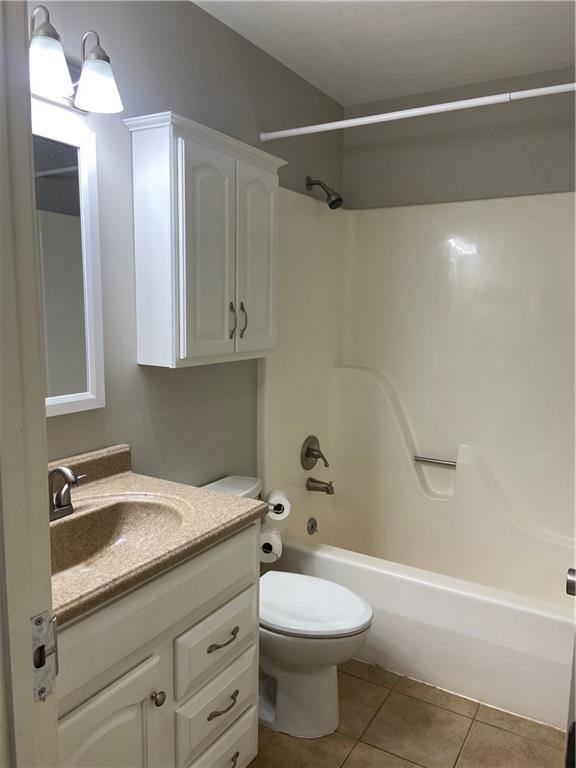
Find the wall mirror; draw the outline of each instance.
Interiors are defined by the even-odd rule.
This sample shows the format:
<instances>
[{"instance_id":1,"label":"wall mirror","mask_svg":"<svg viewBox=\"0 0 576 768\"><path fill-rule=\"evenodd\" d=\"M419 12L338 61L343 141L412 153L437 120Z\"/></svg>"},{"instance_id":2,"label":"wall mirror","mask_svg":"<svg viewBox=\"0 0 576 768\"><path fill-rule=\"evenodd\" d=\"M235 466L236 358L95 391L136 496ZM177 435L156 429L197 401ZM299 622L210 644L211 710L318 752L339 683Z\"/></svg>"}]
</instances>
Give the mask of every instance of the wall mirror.
<instances>
[{"instance_id":1,"label":"wall mirror","mask_svg":"<svg viewBox=\"0 0 576 768\"><path fill-rule=\"evenodd\" d=\"M32 103L32 125L38 237L41 270L44 316L46 403L47 416L51 416L104 407L104 385L102 316L95 135L87 126L85 115L74 110L33 98Z\"/></svg>"}]
</instances>

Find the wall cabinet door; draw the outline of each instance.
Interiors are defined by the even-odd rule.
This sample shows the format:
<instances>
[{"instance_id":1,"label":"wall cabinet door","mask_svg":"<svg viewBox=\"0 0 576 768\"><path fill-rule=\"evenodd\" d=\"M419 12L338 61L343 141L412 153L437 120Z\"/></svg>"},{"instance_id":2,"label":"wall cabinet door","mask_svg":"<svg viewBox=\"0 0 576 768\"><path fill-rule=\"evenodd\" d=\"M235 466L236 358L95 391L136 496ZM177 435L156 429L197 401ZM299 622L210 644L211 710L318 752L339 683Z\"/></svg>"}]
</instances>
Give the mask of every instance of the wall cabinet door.
<instances>
[{"instance_id":1,"label":"wall cabinet door","mask_svg":"<svg viewBox=\"0 0 576 768\"><path fill-rule=\"evenodd\" d=\"M275 343L275 300L276 258L275 249L276 227L276 196L279 176L238 160L237 167L237 297L239 313L239 326L237 340L237 352L265 351L273 348Z\"/></svg>"},{"instance_id":2,"label":"wall cabinet door","mask_svg":"<svg viewBox=\"0 0 576 768\"><path fill-rule=\"evenodd\" d=\"M167 768L174 765L173 716L169 700L159 708L151 699L151 693L166 689L166 684L170 679L170 670L164 668L168 664L158 655L154 655L59 721L58 735L60 762L60 768Z\"/></svg>"},{"instance_id":3,"label":"wall cabinet door","mask_svg":"<svg viewBox=\"0 0 576 768\"><path fill-rule=\"evenodd\" d=\"M232 354L235 350L234 329L237 317L235 277L235 216L236 200L235 177L235 159L184 139L178 138L179 196L179 355L181 360L218 355Z\"/></svg>"}]
</instances>

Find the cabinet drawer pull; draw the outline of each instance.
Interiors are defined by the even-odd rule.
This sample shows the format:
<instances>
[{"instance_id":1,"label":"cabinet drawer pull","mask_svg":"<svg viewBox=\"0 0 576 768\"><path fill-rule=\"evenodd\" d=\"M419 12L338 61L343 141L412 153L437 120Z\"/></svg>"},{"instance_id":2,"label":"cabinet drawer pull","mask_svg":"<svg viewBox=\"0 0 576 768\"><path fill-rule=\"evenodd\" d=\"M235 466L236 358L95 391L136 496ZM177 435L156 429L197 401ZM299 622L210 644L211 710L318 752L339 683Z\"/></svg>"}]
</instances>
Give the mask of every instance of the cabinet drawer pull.
<instances>
[{"instance_id":1,"label":"cabinet drawer pull","mask_svg":"<svg viewBox=\"0 0 576 768\"><path fill-rule=\"evenodd\" d=\"M227 646L234 642L236 640L240 630L239 626L235 626L231 632L231 636L229 640L223 643L217 644L212 644L207 648L207 653L210 654Z\"/></svg>"},{"instance_id":2,"label":"cabinet drawer pull","mask_svg":"<svg viewBox=\"0 0 576 768\"><path fill-rule=\"evenodd\" d=\"M236 768L240 756L240 752L236 751L232 757L231 760L232 768Z\"/></svg>"},{"instance_id":3,"label":"cabinet drawer pull","mask_svg":"<svg viewBox=\"0 0 576 768\"><path fill-rule=\"evenodd\" d=\"M237 330L238 325L238 321L237 312L233 302L230 302L229 307L229 311L233 314L234 318L234 324L232 330L229 331L229 338L232 340Z\"/></svg>"},{"instance_id":4,"label":"cabinet drawer pull","mask_svg":"<svg viewBox=\"0 0 576 768\"><path fill-rule=\"evenodd\" d=\"M150 697L152 701L156 707L161 707L165 703L166 699L166 693L163 691L159 691L157 692L153 692Z\"/></svg>"},{"instance_id":5,"label":"cabinet drawer pull","mask_svg":"<svg viewBox=\"0 0 576 768\"><path fill-rule=\"evenodd\" d=\"M243 338L248 327L248 315L247 311L243 302L241 302L240 305L240 311L244 314L245 318L245 322L244 325L240 331L240 338Z\"/></svg>"},{"instance_id":6,"label":"cabinet drawer pull","mask_svg":"<svg viewBox=\"0 0 576 768\"><path fill-rule=\"evenodd\" d=\"M207 721L210 721L229 712L232 708L236 705L239 694L239 689L236 689L231 696L231 702L228 707L220 711L216 710L210 713L207 718Z\"/></svg>"}]
</instances>

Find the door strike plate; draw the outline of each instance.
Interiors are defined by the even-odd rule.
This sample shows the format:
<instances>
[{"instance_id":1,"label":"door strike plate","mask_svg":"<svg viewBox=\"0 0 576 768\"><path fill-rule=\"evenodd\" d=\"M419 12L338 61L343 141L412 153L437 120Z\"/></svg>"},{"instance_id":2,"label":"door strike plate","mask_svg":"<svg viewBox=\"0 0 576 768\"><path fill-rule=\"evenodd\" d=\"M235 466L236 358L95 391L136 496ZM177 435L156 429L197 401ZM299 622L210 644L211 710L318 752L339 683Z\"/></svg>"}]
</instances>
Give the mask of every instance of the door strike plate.
<instances>
[{"instance_id":1,"label":"door strike plate","mask_svg":"<svg viewBox=\"0 0 576 768\"><path fill-rule=\"evenodd\" d=\"M58 654L57 619L48 610L31 618L32 650L33 679L34 697L35 701L44 701L54 690L55 680L58 673Z\"/></svg>"}]
</instances>

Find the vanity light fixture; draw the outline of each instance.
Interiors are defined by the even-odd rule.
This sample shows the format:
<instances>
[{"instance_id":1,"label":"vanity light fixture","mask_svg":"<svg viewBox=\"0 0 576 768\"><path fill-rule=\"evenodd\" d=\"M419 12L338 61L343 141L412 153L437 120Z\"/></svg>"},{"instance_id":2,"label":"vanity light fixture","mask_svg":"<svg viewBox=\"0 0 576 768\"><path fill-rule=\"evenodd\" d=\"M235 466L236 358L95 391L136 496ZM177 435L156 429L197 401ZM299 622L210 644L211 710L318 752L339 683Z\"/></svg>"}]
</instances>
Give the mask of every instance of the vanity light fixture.
<instances>
[{"instance_id":1,"label":"vanity light fixture","mask_svg":"<svg viewBox=\"0 0 576 768\"><path fill-rule=\"evenodd\" d=\"M89 30L82 36L82 70L74 101L74 106L81 110L98 113L117 113L123 111L123 106L110 63L110 58L100 45L99 35L93 30ZM86 54L86 41L91 34L96 38L96 45Z\"/></svg>"},{"instance_id":2,"label":"vanity light fixture","mask_svg":"<svg viewBox=\"0 0 576 768\"><path fill-rule=\"evenodd\" d=\"M51 23L48 9L44 5L39 5L31 12L30 27L29 66L31 92L39 96L53 98L72 97L74 90L59 34ZM35 23L40 12L44 13L44 21L36 27Z\"/></svg>"}]
</instances>

